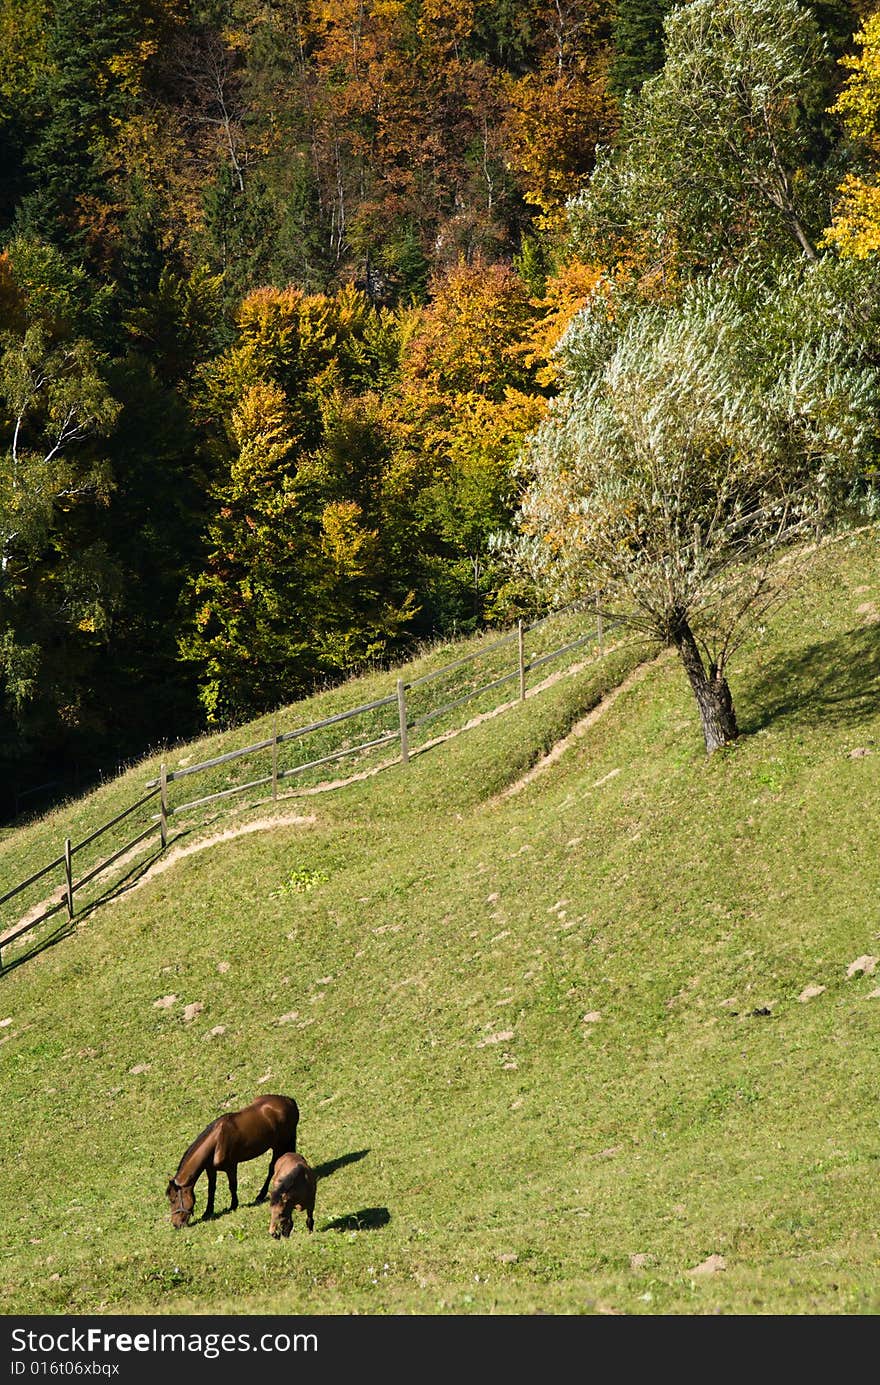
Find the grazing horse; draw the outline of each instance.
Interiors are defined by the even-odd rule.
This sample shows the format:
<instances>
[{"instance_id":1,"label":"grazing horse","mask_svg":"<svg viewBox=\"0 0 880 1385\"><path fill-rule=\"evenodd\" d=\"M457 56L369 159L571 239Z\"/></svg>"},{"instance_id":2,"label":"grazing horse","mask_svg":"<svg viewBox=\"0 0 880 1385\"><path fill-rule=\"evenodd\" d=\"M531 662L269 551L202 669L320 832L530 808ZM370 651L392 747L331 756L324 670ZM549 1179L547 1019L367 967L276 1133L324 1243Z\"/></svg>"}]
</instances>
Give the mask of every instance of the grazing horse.
<instances>
[{"instance_id":1,"label":"grazing horse","mask_svg":"<svg viewBox=\"0 0 880 1385\"><path fill-rule=\"evenodd\" d=\"M231 1197L231 1210L237 1209L237 1165L272 1149L269 1169L257 1202L265 1199L276 1163L280 1155L295 1150L299 1110L294 1099L283 1095L263 1095L241 1110L221 1116L204 1129L183 1155L175 1175L169 1181L166 1192L171 1208L172 1223L176 1229L186 1225L192 1216L195 1203L194 1186L203 1170L207 1173L208 1195L204 1218L213 1216L217 1170L227 1173Z\"/></svg>"},{"instance_id":2,"label":"grazing horse","mask_svg":"<svg viewBox=\"0 0 880 1385\"><path fill-rule=\"evenodd\" d=\"M313 1216L316 1191L316 1174L300 1153L290 1152L280 1156L277 1162L270 1192L270 1233L276 1240L282 1236L289 1237L292 1229L292 1211L296 1209L306 1213L306 1223L309 1233L313 1232L314 1221Z\"/></svg>"}]
</instances>

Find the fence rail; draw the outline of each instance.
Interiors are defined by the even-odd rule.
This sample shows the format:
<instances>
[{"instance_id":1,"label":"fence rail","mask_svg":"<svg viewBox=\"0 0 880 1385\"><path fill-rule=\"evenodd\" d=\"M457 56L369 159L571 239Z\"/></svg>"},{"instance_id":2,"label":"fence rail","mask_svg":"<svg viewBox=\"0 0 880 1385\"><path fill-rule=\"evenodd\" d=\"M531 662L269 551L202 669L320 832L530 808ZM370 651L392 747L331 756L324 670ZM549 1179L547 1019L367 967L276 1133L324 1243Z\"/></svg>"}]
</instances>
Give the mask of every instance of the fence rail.
<instances>
[{"instance_id":1,"label":"fence rail","mask_svg":"<svg viewBox=\"0 0 880 1385\"><path fill-rule=\"evenodd\" d=\"M44 866L25 880L15 886L0 898L0 905L10 900L51 871L65 863L63 855Z\"/></svg>"},{"instance_id":2,"label":"fence rail","mask_svg":"<svg viewBox=\"0 0 880 1385\"><path fill-rule=\"evenodd\" d=\"M72 853L77 853L120 822L128 817L138 809L156 796L160 790L157 786L115 817L99 827L77 844L71 847Z\"/></svg>"},{"instance_id":3,"label":"fence rail","mask_svg":"<svg viewBox=\"0 0 880 1385\"><path fill-rule=\"evenodd\" d=\"M409 735L518 678L520 700L526 699L528 674L589 644L595 644L601 657L605 633L617 622L605 622L593 609L594 629L551 650L525 657L526 637L543 628L555 616L571 615L573 607L525 625L522 621L510 632L471 653L409 681L398 679L396 692L279 734L276 714L271 735L249 745L169 772L163 763L159 777L147 781L143 795L75 844L66 837L62 853L0 896L0 907L55 871L60 871L62 898L43 901L47 906L35 918L24 917L17 928L4 936L0 924L0 972L4 948L66 908L69 923L75 919L77 893L157 832L161 850L166 847L168 818L271 784L272 799L277 797L278 783L350 757L361 757L388 745L399 744L400 755L375 767L380 770L396 763L407 766L412 753ZM411 699L450 675L515 643L515 666L435 707L416 714ZM393 725L365 727L367 738L339 746L297 764L279 768L279 748L292 745L306 736L393 708ZM169 787L180 780L266 753L271 753L271 771L179 804L169 803ZM92 865L76 880L73 874L73 857L158 797L158 809L136 835Z\"/></svg>"}]
</instances>

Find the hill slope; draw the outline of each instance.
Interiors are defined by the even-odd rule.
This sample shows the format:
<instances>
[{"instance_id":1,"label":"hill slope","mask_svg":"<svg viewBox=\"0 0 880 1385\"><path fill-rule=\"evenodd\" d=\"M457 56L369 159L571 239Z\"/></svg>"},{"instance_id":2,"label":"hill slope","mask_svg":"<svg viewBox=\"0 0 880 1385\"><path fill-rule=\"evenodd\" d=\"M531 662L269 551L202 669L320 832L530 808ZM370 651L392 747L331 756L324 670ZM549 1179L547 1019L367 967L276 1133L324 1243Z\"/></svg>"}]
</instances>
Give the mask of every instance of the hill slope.
<instances>
[{"instance_id":1,"label":"hill slope","mask_svg":"<svg viewBox=\"0 0 880 1385\"><path fill-rule=\"evenodd\" d=\"M875 1071L880 1005L870 957L880 953L880 871L875 836L880 766L880 584L873 531L824 549L797 595L743 655L733 677L744 738L706 762L690 697L676 663L661 657L584 735L516 795L500 795L595 700L594 673L569 681L402 768L311 802L314 823L247 835L192 855L93 913L74 935L0 978L5 1109L0 1287L5 1312L181 1311L292 1312L877 1312L880 1302L874 1199L880 1144ZM266 1209L247 1206L262 1180L264 1159L240 1169L241 1210L174 1233L162 1193L183 1149L208 1120L264 1091L291 1092L301 1105L300 1149L322 1170L314 1236L271 1242ZM694 1272L713 1255L727 1268Z\"/></svg>"}]
</instances>

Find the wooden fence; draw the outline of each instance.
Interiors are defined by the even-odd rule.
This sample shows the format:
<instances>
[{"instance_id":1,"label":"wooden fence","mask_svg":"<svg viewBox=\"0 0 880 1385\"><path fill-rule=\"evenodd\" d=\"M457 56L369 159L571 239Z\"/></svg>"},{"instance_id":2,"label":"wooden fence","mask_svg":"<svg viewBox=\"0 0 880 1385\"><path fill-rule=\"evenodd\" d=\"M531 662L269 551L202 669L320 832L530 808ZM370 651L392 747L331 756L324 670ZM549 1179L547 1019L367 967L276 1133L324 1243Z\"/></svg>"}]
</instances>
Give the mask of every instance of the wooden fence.
<instances>
[{"instance_id":1,"label":"wooden fence","mask_svg":"<svg viewBox=\"0 0 880 1385\"><path fill-rule=\"evenodd\" d=\"M176 815L253 790L269 788L267 798L276 799L281 782L350 757L359 757L381 748L399 745L399 755L376 768L387 768L394 764L408 765L413 748L413 734L471 702L516 680L519 700L526 699L528 674L591 643L602 657L604 633L601 613L589 632L530 659L526 657L526 638L555 618L551 615L526 626L521 620L514 629L490 644L408 682L397 678L395 692L298 728L279 733L276 713L271 736L244 747L170 771L162 764L159 777L147 782L143 796L76 843L65 837L62 853L0 896L0 909L54 872L60 877L46 908L3 937L0 923L0 972L2 968L2 949L65 910L68 924L76 917L76 893L153 836L162 851L167 845L169 820ZM415 693L510 645L515 645L514 667L446 702L416 715L413 705ZM374 735L376 727L359 740L285 768L278 765L281 748L358 718L386 713L392 723ZM267 756L266 772L230 787L171 804L169 787L188 778L256 756ZM158 798L145 827L77 877L74 867L77 856L115 827Z\"/></svg>"}]
</instances>

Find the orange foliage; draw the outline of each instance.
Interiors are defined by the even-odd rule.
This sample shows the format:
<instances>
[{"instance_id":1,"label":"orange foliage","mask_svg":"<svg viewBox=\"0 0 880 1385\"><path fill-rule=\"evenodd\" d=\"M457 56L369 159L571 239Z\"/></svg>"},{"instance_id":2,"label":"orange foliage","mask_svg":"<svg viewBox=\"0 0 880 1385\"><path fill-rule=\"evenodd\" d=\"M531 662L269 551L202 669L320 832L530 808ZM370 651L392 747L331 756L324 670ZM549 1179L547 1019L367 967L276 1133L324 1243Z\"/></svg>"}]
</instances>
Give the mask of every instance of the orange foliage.
<instances>
[{"instance_id":1,"label":"orange foliage","mask_svg":"<svg viewBox=\"0 0 880 1385\"><path fill-rule=\"evenodd\" d=\"M508 385L515 388L528 383L528 372L522 357L522 340L534 313L524 284L507 265L487 265L479 260L470 265L461 262L434 284L432 301L422 314L420 327L404 349L403 376L412 388L442 395L471 392L500 399Z\"/></svg>"},{"instance_id":2,"label":"orange foliage","mask_svg":"<svg viewBox=\"0 0 880 1385\"><path fill-rule=\"evenodd\" d=\"M511 160L523 186L525 198L552 220L569 196L577 190L593 166L595 144L608 139L613 124L613 104L607 88L607 63L603 62L590 71L568 74L528 74L507 84L507 109L505 127Z\"/></svg>"},{"instance_id":3,"label":"orange foliage","mask_svg":"<svg viewBox=\"0 0 880 1385\"><path fill-rule=\"evenodd\" d=\"M554 386L558 378L558 369L553 358L555 349L569 324L578 311L584 307L603 278L603 270L573 258L547 281L545 293L539 304L542 314L527 341L526 364L537 367L536 380L541 386Z\"/></svg>"}]
</instances>

